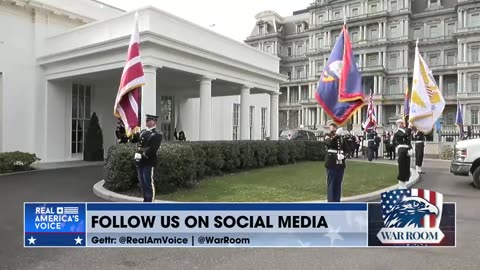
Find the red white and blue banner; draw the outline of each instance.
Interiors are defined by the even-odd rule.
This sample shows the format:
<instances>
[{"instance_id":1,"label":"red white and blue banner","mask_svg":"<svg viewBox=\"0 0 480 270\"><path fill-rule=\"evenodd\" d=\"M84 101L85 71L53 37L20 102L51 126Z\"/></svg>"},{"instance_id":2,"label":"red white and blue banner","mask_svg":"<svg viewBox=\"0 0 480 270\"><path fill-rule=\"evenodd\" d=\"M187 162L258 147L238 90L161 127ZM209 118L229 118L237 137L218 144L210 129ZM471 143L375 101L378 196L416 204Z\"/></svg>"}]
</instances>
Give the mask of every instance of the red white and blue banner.
<instances>
[{"instance_id":1,"label":"red white and blue banner","mask_svg":"<svg viewBox=\"0 0 480 270\"><path fill-rule=\"evenodd\" d=\"M371 92L370 94L368 108L367 107L367 112L366 121L363 123L363 127L366 131L367 130L371 128L376 128L377 126L376 114L375 107L373 101L373 93Z\"/></svg>"},{"instance_id":2,"label":"red white and blue banner","mask_svg":"<svg viewBox=\"0 0 480 270\"><path fill-rule=\"evenodd\" d=\"M382 195L382 203L24 203L24 247L30 248L47 247L295 247L357 247L380 246L455 246L455 203L443 203L443 196L435 192L417 189L392 190Z\"/></svg>"}]
</instances>

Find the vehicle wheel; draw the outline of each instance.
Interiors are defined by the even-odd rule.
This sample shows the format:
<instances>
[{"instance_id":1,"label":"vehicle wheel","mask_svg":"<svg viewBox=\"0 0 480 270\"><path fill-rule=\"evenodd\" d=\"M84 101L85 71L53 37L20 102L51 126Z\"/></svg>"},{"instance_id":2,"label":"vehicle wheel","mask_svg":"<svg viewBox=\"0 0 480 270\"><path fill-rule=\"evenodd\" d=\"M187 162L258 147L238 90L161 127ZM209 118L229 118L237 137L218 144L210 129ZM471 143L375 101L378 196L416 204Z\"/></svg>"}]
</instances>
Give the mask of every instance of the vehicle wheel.
<instances>
[{"instance_id":1,"label":"vehicle wheel","mask_svg":"<svg viewBox=\"0 0 480 270\"><path fill-rule=\"evenodd\" d=\"M480 166L478 166L475 170L473 174L473 180L475 187L480 188Z\"/></svg>"}]
</instances>

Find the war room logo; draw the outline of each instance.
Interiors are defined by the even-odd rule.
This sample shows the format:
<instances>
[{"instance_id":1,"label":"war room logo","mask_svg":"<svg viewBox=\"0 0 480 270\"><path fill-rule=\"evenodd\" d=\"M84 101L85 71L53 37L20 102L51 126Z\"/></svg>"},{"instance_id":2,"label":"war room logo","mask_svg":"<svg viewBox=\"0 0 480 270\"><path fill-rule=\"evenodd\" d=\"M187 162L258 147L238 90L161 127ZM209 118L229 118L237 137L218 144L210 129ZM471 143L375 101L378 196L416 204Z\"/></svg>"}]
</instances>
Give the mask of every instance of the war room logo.
<instances>
[{"instance_id":1,"label":"war room logo","mask_svg":"<svg viewBox=\"0 0 480 270\"><path fill-rule=\"evenodd\" d=\"M381 203L384 226L377 235L380 241L384 244L439 244L445 236L439 228L442 214L443 195L437 192L420 189L399 189L382 193L382 199Z\"/></svg>"}]
</instances>

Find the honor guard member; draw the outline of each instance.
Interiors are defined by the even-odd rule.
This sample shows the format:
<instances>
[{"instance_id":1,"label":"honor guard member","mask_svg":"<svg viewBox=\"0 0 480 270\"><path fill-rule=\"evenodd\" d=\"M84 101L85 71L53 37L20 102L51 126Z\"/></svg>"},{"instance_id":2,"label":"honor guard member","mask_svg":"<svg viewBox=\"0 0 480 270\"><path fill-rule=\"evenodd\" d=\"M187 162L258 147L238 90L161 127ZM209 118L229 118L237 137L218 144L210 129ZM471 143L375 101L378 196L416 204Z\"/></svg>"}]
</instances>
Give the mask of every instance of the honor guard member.
<instances>
[{"instance_id":1,"label":"honor guard member","mask_svg":"<svg viewBox=\"0 0 480 270\"><path fill-rule=\"evenodd\" d=\"M117 144L121 144L129 142L128 141L128 137L127 137L125 128L121 119L118 119L117 124L116 130L115 131L115 135L117 140Z\"/></svg>"},{"instance_id":2,"label":"honor guard member","mask_svg":"<svg viewBox=\"0 0 480 270\"><path fill-rule=\"evenodd\" d=\"M373 127L370 127L367 131L367 140L368 152L367 157L368 155L368 161L372 161L374 159L375 149L375 141L376 133L373 129Z\"/></svg>"},{"instance_id":3,"label":"honor guard member","mask_svg":"<svg viewBox=\"0 0 480 270\"><path fill-rule=\"evenodd\" d=\"M422 169L424 154L425 141L425 137L424 133L415 128L414 127L413 140L413 141L415 145L415 159L416 171L419 173L423 173Z\"/></svg>"},{"instance_id":4,"label":"honor guard member","mask_svg":"<svg viewBox=\"0 0 480 270\"><path fill-rule=\"evenodd\" d=\"M406 184L410 178L410 156L412 155L412 151L410 136L411 136L410 131L405 129L405 123L402 119L398 119L396 122L398 128L394 135L393 141L397 151L398 155L398 172L397 179L399 182L399 189L407 189Z\"/></svg>"},{"instance_id":5,"label":"honor guard member","mask_svg":"<svg viewBox=\"0 0 480 270\"><path fill-rule=\"evenodd\" d=\"M341 191L344 172L346 166L345 161L344 151L348 150L347 141L342 137L343 129L341 128L337 128L337 124L332 121L327 122L331 131L324 136L324 142L327 147L327 151L325 159L325 164L327 175L327 198L328 202L340 202L341 196Z\"/></svg>"},{"instance_id":6,"label":"honor guard member","mask_svg":"<svg viewBox=\"0 0 480 270\"><path fill-rule=\"evenodd\" d=\"M150 115L146 114L146 129L142 130L137 136L136 141L138 141L138 148L134 157L135 165L137 170L138 178L142 191L144 199L144 202L154 202L155 192L153 173L157 160L157 152L161 144L162 138L162 134L156 128L156 124L159 116Z\"/></svg>"}]
</instances>

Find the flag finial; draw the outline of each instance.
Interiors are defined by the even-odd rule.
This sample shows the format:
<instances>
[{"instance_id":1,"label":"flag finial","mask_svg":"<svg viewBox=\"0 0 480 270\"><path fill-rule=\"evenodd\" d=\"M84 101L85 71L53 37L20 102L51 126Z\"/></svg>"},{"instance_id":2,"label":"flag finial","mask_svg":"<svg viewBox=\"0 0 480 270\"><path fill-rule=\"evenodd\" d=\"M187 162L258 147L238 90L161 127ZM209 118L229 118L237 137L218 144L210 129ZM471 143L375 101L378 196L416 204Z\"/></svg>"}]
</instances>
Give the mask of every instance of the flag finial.
<instances>
[{"instance_id":1,"label":"flag finial","mask_svg":"<svg viewBox=\"0 0 480 270\"><path fill-rule=\"evenodd\" d=\"M419 41L417 37L416 41L416 45L418 48L418 46Z\"/></svg>"},{"instance_id":2,"label":"flag finial","mask_svg":"<svg viewBox=\"0 0 480 270\"><path fill-rule=\"evenodd\" d=\"M346 25L347 19L347 18L345 13L343 18L344 20L344 25Z\"/></svg>"}]
</instances>

